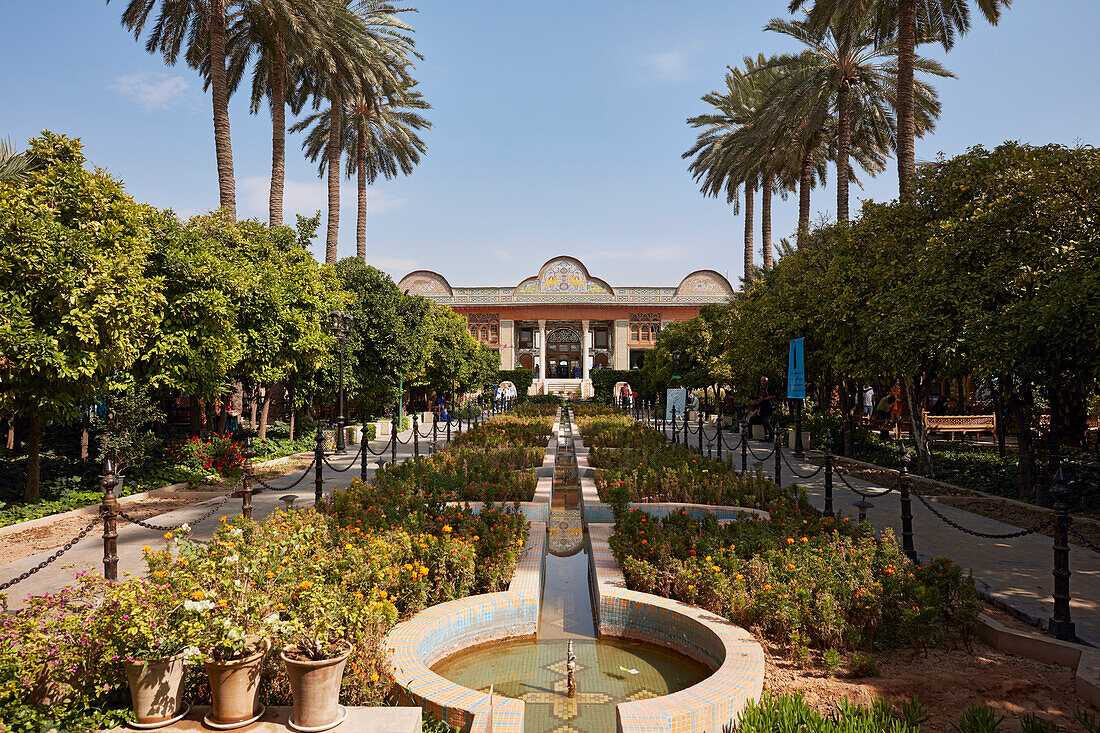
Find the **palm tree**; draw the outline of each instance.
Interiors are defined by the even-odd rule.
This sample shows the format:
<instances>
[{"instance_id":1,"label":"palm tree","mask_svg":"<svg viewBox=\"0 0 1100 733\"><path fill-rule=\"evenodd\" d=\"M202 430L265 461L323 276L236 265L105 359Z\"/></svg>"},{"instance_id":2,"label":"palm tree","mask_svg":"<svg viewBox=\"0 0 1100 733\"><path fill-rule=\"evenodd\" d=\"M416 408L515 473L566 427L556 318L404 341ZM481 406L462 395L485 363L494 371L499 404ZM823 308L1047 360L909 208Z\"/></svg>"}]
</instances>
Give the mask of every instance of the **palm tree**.
<instances>
[{"instance_id":1,"label":"palm tree","mask_svg":"<svg viewBox=\"0 0 1100 733\"><path fill-rule=\"evenodd\" d=\"M731 204L735 215L739 213L739 199L743 190L745 215L744 240L744 278L751 281L754 265L753 226L753 193L760 182L760 166L745 166L742 151L745 147L741 142L749 136L746 131L752 124L757 110L763 105L766 80L763 76L752 76L754 71L766 65L767 61L761 53L757 58L743 57L744 70L729 67L725 78L726 88L724 92L710 92L701 99L714 108L714 112L693 117L686 120L692 127L703 128L693 146L681 156L685 159L694 158L688 167L704 195L716 197L725 193L727 203Z\"/></svg>"},{"instance_id":2,"label":"palm tree","mask_svg":"<svg viewBox=\"0 0 1100 733\"><path fill-rule=\"evenodd\" d=\"M871 25L879 42L895 37L897 44L896 90L898 178L900 199L909 202L914 198L912 183L915 176L915 138L920 136L918 117L919 94L916 87L915 72L920 70L916 50L917 43L936 41L947 51L953 46L956 35L964 35L970 29L970 3L966 0L789 0L789 11L811 6L809 21L819 33L830 25L834 18L871 15ZM1012 0L974 0L977 7L991 26L999 22L1001 10L1009 7Z\"/></svg>"},{"instance_id":3,"label":"palm tree","mask_svg":"<svg viewBox=\"0 0 1100 733\"><path fill-rule=\"evenodd\" d=\"M9 140L4 139L0 141L0 183L7 181L16 182L22 181L30 167L30 161L26 154L17 152Z\"/></svg>"},{"instance_id":4,"label":"palm tree","mask_svg":"<svg viewBox=\"0 0 1100 733\"><path fill-rule=\"evenodd\" d=\"M406 89L394 95L364 94L352 100L343 111L344 127L340 149L347 154L346 175L357 177L357 256L366 263L367 187L381 176L389 180L400 174L409 176L427 147L417 134L419 130L431 128L431 123L415 110L431 109L420 93L412 89ZM302 129L309 129L303 146L310 161L318 159L327 146L330 112L326 110L309 116L300 123Z\"/></svg>"},{"instance_id":5,"label":"palm tree","mask_svg":"<svg viewBox=\"0 0 1100 733\"><path fill-rule=\"evenodd\" d=\"M328 213L326 237L326 262L336 262L340 207L340 160L344 147L342 143L345 133L344 114L347 101L369 95L372 90L398 90L412 87L414 83L410 76L412 58L421 58L415 52L410 27L400 19L399 14L412 11L381 0L334 0L340 5L353 11L360 30L349 65L346 58L336 66L308 63L303 66L301 93L311 98L315 109L328 102L328 135L323 157L319 151L311 155L308 136L302 145L312 163L319 161L319 175L327 172L328 192ZM290 128L293 133L309 127L305 119ZM353 37L342 33L344 39Z\"/></svg>"},{"instance_id":6,"label":"palm tree","mask_svg":"<svg viewBox=\"0 0 1100 733\"><path fill-rule=\"evenodd\" d=\"M858 126L875 148L873 157L884 155L896 145L896 131L892 108L896 107L896 42L877 43L871 13L837 16L822 33L816 32L808 20L773 19L764 28L795 38L807 48L800 54L783 56L772 62L771 67L784 70L786 78L775 90L781 107L794 108L810 122L811 128L821 128L832 111L836 118L837 221L845 223L849 220L849 185L853 127ZM916 120L919 135L932 128L940 107L935 90L925 82L914 84L916 95ZM952 76L933 60L918 58L914 64L920 71L940 76Z\"/></svg>"},{"instance_id":7,"label":"palm tree","mask_svg":"<svg viewBox=\"0 0 1100 733\"><path fill-rule=\"evenodd\" d=\"M160 0L160 10L152 26L145 45L148 53L160 53L168 65L176 65L185 40L187 44L185 58L189 66L198 69L207 61L213 110L214 140L218 173L220 206L235 220L235 187L228 107L229 94L226 71L226 0L191 0L187 3L176 0ZM129 0L122 16L122 24L139 39L153 10L158 5L157 0Z\"/></svg>"}]
</instances>

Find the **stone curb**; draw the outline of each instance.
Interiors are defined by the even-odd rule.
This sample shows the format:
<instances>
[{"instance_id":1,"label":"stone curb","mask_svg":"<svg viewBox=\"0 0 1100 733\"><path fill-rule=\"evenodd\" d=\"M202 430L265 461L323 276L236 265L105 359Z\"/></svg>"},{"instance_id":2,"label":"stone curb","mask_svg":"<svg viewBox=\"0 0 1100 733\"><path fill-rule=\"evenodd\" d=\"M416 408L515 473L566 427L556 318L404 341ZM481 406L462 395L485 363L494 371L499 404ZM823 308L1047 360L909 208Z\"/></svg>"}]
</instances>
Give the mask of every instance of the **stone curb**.
<instances>
[{"instance_id":1,"label":"stone curb","mask_svg":"<svg viewBox=\"0 0 1100 733\"><path fill-rule=\"evenodd\" d=\"M981 614L979 618L978 635L984 642L995 649L1019 655L1047 664L1054 664L1073 669L1075 673L1077 696L1095 706L1100 707L1100 650L1079 644L1061 641L1031 632L1011 629L985 614Z\"/></svg>"}]
</instances>

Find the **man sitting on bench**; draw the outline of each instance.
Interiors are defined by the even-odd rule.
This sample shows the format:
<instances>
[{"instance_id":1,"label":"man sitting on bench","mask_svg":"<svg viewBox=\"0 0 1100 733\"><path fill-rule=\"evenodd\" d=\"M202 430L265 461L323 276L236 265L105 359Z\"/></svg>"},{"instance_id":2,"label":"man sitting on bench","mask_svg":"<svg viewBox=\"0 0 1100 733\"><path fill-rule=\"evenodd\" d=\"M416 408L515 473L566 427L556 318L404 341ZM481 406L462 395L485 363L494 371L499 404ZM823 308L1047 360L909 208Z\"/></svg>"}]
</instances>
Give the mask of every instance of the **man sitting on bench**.
<instances>
[{"instance_id":1,"label":"man sitting on bench","mask_svg":"<svg viewBox=\"0 0 1100 733\"><path fill-rule=\"evenodd\" d=\"M749 402L755 408L746 418L744 425L749 428L754 425L758 424L764 426L765 436L764 441L770 442L774 441L774 432L770 422L770 417L773 411L773 397L770 393L768 387L768 380L767 376L762 376L760 383L761 387L757 398Z\"/></svg>"}]
</instances>

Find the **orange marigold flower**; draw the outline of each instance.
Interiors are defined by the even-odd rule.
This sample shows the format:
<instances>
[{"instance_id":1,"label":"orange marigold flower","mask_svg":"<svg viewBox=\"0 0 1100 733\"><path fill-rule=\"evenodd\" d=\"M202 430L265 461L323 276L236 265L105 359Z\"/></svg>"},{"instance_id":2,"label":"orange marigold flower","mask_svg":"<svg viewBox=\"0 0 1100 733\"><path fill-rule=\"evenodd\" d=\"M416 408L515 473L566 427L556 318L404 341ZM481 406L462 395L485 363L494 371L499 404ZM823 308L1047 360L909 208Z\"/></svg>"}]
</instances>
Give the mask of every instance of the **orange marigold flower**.
<instances>
[{"instance_id":1,"label":"orange marigold flower","mask_svg":"<svg viewBox=\"0 0 1100 733\"><path fill-rule=\"evenodd\" d=\"M191 599L197 601L201 601L205 597L205 593L202 589L194 591L191 595Z\"/></svg>"},{"instance_id":2,"label":"orange marigold flower","mask_svg":"<svg viewBox=\"0 0 1100 733\"><path fill-rule=\"evenodd\" d=\"M142 547L142 551L143 553L147 553L151 552L151 547L148 545Z\"/></svg>"}]
</instances>

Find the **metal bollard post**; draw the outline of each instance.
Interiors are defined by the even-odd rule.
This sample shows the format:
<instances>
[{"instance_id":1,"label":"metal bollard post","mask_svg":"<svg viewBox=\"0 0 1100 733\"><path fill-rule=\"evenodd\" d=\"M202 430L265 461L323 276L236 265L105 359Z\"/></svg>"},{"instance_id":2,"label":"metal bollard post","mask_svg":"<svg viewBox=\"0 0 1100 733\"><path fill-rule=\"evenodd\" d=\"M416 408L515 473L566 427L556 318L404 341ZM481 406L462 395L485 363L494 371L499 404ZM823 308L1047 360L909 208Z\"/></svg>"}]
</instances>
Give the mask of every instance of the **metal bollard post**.
<instances>
[{"instance_id":1,"label":"metal bollard post","mask_svg":"<svg viewBox=\"0 0 1100 733\"><path fill-rule=\"evenodd\" d=\"M703 454L704 427L702 410L697 412L698 443L698 451L701 458Z\"/></svg>"},{"instance_id":2,"label":"metal bollard post","mask_svg":"<svg viewBox=\"0 0 1100 733\"><path fill-rule=\"evenodd\" d=\"M361 481L366 482L367 478L367 458L369 447L369 443L367 429L367 424L365 418L362 429L360 448L361 446L360 457L360 477Z\"/></svg>"},{"instance_id":3,"label":"metal bollard post","mask_svg":"<svg viewBox=\"0 0 1100 733\"><path fill-rule=\"evenodd\" d=\"M824 443L825 452L824 459L825 463L824 472L824 485L825 499L824 516L831 518L835 516L833 506L833 457L832 452L833 444L831 436L831 431L827 430ZM865 509L861 509L861 512L865 513Z\"/></svg>"},{"instance_id":4,"label":"metal bollard post","mask_svg":"<svg viewBox=\"0 0 1100 733\"><path fill-rule=\"evenodd\" d=\"M396 466L397 462L397 454L398 432L400 428L400 423L398 417L398 412L395 406L391 420L391 464Z\"/></svg>"},{"instance_id":5,"label":"metal bollard post","mask_svg":"<svg viewBox=\"0 0 1100 733\"><path fill-rule=\"evenodd\" d=\"M414 457L419 457L419 446L418 441L419 437L418 430L418 423L417 414L413 412L411 421L412 423L413 437Z\"/></svg>"},{"instance_id":6,"label":"metal bollard post","mask_svg":"<svg viewBox=\"0 0 1100 733\"><path fill-rule=\"evenodd\" d=\"M323 496L323 473L324 451L324 435L321 427L319 424L316 437L315 458L315 503L320 503Z\"/></svg>"},{"instance_id":7,"label":"metal bollard post","mask_svg":"<svg viewBox=\"0 0 1100 733\"><path fill-rule=\"evenodd\" d=\"M678 442L677 437L677 428L676 424L677 420L677 413L676 406L673 404L671 412L671 440L674 444Z\"/></svg>"},{"instance_id":8,"label":"metal bollard post","mask_svg":"<svg viewBox=\"0 0 1100 733\"><path fill-rule=\"evenodd\" d=\"M244 461L241 480L242 514L245 519L252 519L253 468L252 464L252 460L255 456L255 452L252 446L251 438L246 436L244 442L242 454Z\"/></svg>"},{"instance_id":9,"label":"metal bollard post","mask_svg":"<svg viewBox=\"0 0 1100 733\"><path fill-rule=\"evenodd\" d=\"M433 415L432 430L432 447L433 455L438 443L438 415Z\"/></svg>"},{"instance_id":10,"label":"metal bollard post","mask_svg":"<svg viewBox=\"0 0 1100 733\"><path fill-rule=\"evenodd\" d=\"M103 490L103 499L101 509L101 513L103 520L103 555L104 577L110 580L117 580L118 557L117 552L117 522L119 506L114 490L118 483L115 474L115 468L112 460L108 458L104 463L100 485Z\"/></svg>"},{"instance_id":11,"label":"metal bollard post","mask_svg":"<svg viewBox=\"0 0 1100 733\"><path fill-rule=\"evenodd\" d=\"M446 443L449 444L451 443L451 419L449 413L447 417L446 432Z\"/></svg>"},{"instance_id":12,"label":"metal bollard post","mask_svg":"<svg viewBox=\"0 0 1100 733\"><path fill-rule=\"evenodd\" d=\"M863 524L866 520L867 510L875 506L864 498L860 498L860 500L852 503L858 510L858 520L859 524Z\"/></svg>"},{"instance_id":13,"label":"metal bollard post","mask_svg":"<svg viewBox=\"0 0 1100 733\"><path fill-rule=\"evenodd\" d=\"M917 558L914 546L912 522L911 501L908 473L909 456L903 444L899 448L898 488L900 493L903 549L904 553L915 563Z\"/></svg>"},{"instance_id":14,"label":"metal bollard post","mask_svg":"<svg viewBox=\"0 0 1100 733\"><path fill-rule=\"evenodd\" d=\"M1070 580L1068 534L1072 520L1065 500L1068 492L1063 482L1062 470L1058 469L1051 491L1054 501L1055 520L1054 543L1054 567L1053 571L1054 581L1054 611L1049 623L1049 632L1060 640L1072 642L1075 638L1075 626L1071 619L1069 603L1071 599L1069 585Z\"/></svg>"},{"instance_id":15,"label":"metal bollard post","mask_svg":"<svg viewBox=\"0 0 1100 733\"><path fill-rule=\"evenodd\" d=\"M774 438L774 471L775 483L782 488L782 473L781 462L782 458L781 451L782 450L780 433L776 428Z\"/></svg>"},{"instance_id":16,"label":"metal bollard post","mask_svg":"<svg viewBox=\"0 0 1100 733\"><path fill-rule=\"evenodd\" d=\"M741 451L741 473L744 474L747 470L747 444L744 431L741 431L741 441L740 445Z\"/></svg>"},{"instance_id":17,"label":"metal bollard post","mask_svg":"<svg viewBox=\"0 0 1100 733\"><path fill-rule=\"evenodd\" d=\"M716 430L717 452L717 458L720 462L722 459L722 449L723 445L722 432L722 424L721 403L718 401L716 409L717 417Z\"/></svg>"}]
</instances>

